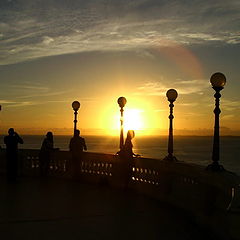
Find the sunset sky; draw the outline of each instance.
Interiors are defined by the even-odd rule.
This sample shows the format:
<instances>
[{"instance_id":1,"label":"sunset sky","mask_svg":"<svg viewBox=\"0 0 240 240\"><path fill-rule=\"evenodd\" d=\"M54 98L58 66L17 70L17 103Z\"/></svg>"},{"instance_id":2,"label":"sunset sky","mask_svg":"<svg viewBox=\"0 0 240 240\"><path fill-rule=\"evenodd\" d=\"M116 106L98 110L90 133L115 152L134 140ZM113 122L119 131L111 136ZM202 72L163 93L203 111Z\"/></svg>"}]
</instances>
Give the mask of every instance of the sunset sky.
<instances>
[{"instance_id":1,"label":"sunset sky","mask_svg":"<svg viewBox=\"0 0 240 240\"><path fill-rule=\"evenodd\" d=\"M42 134L52 129L55 134L70 134L73 123L73 111L70 104L77 99L81 104L78 116L79 126L83 134L118 134L120 110L116 100L122 95L128 99L125 109L126 123L125 129L131 128L136 130L141 134L166 134L168 127L169 104L166 98L166 91L171 88L177 89L179 95L174 106L174 126L176 134L193 134L208 135L212 133L213 125L214 92L209 81L211 75L216 72L223 72L228 80L221 94L221 120L222 134L240 135L240 109L239 104L240 78L240 0L95 0L0 0L0 104L2 108L0 115L0 130L3 135L9 127L13 127L22 134L33 133Z\"/></svg>"}]
</instances>

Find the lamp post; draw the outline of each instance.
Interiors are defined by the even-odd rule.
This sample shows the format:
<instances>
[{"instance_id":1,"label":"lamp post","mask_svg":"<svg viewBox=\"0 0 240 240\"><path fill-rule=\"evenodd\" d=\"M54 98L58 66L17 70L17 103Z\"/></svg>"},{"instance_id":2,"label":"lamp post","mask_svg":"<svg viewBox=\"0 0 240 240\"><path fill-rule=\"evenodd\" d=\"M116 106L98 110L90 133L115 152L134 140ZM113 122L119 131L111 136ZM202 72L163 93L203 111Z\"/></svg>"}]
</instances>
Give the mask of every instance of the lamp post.
<instances>
[{"instance_id":1,"label":"lamp post","mask_svg":"<svg viewBox=\"0 0 240 240\"><path fill-rule=\"evenodd\" d=\"M77 117L78 111L80 107L80 103L78 101L74 101L73 103L72 101L72 107L74 111L74 132L75 134L75 130L77 129Z\"/></svg>"},{"instance_id":2,"label":"lamp post","mask_svg":"<svg viewBox=\"0 0 240 240\"><path fill-rule=\"evenodd\" d=\"M124 97L119 97L117 101L119 105L121 114L120 121L120 146L119 144L120 150L121 150L124 144L123 128L123 115L124 109L123 109L125 105L127 102L126 98Z\"/></svg>"},{"instance_id":3,"label":"lamp post","mask_svg":"<svg viewBox=\"0 0 240 240\"><path fill-rule=\"evenodd\" d=\"M169 130L168 147L168 156L165 157L164 160L173 161L177 161L176 157L174 156L173 155L173 117L174 119L173 113L173 109L174 105L173 103L176 99L178 95L177 91L174 89L169 89L166 94L167 97L169 102L171 103L169 105L170 109L169 121L170 120L169 126Z\"/></svg>"},{"instance_id":4,"label":"lamp post","mask_svg":"<svg viewBox=\"0 0 240 240\"><path fill-rule=\"evenodd\" d=\"M216 73L215 73L211 76L210 81L212 85L212 87L215 91L214 98L215 96L215 107L214 111L213 111L215 115L214 132L213 144L212 159L213 162L210 165L206 168L214 171L222 171L224 170L223 166L219 164L219 154L220 150L219 145L219 116L221 112L220 108L219 107L220 103L220 99L221 95L220 92L224 87L224 86L226 83L226 79L225 75L219 72L218 72Z\"/></svg>"}]
</instances>

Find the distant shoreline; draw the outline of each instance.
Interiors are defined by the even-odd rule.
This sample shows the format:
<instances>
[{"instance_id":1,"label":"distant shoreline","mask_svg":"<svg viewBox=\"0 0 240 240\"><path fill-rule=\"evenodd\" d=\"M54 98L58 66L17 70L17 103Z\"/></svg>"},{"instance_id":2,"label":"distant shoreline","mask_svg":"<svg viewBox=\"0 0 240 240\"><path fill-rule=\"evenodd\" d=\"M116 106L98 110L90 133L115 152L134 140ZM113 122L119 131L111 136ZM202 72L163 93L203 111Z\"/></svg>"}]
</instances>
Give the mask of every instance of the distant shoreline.
<instances>
[{"instance_id":1,"label":"distant shoreline","mask_svg":"<svg viewBox=\"0 0 240 240\"><path fill-rule=\"evenodd\" d=\"M114 137L118 138L120 136L116 135L103 135L85 134L81 134L85 137ZM138 135L137 137L145 138L149 138L149 137L153 138L162 137L168 137L168 135L164 134L162 135ZM213 135L177 135L177 134L173 136L176 137L213 137ZM21 134L21 136L45 136L45 134ZM236 138L240 137L240 135L220 135L220 139L222 137L229 137ZM58 136L69 137L73 136L70 134L54 134L54 136ZM6 136L8 134L0 134L0 137Z\"/></svg>"}]
</instances>

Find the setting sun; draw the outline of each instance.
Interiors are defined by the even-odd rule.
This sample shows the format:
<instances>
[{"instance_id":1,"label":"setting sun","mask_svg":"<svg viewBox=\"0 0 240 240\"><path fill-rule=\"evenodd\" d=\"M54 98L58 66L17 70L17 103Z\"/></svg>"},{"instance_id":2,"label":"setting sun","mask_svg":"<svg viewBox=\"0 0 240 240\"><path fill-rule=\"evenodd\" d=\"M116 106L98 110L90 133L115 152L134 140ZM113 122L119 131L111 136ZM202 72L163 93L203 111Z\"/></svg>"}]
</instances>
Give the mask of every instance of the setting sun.
<instances>
[{"instance_id":1,"label":"setting sun","mask_svg":"<svg viewBox=\"0 0 240 240\"><path fill-rule=\"evenodd\" d=\"M144 111L145 110L139 109L127 109L125 110L124 111L123 122L124 132L126 132L129 130L143 130L146 126L145 120L143 115ZM119 111L116 111L114 114L110 115L110 112L108 116L110 116L106 122L106 124L105 128L110 130L111 128L111 135L114 135L119 133L120 127L120 115ZM108 129L107 127L108 125Z\"/></svg>"},{"instance_id":2,"label":"setting sun","mask_svg":"<svg viewBox=\"0 0 240 240\"><path fill-rule=\"evenodd\" d=\"M143 111L144 110L134 109L128 109L125 111L124 118L124 124L125 130L140 130L144 128L144 124L142 115Z\"/></svg>"},{"instance_id":3,"label":"setting sun","mask_svg":"<svg viewBox=\"0 0 240 240\"><path fill-rule=\"evenodd\" d=\"M148 100L137 97L139 96L133 97L129 97L125 94L127 101L126 105L124 106L123 117L123 126L125 134L128 130L132 130L137 131L138 136L142 135L157 134L156 129L161 129L168 124L167 123L168 118L165 116L167 113L168 104L164 104L156 102L157 106L162 110L156 111L156 105L153 105L149 97ZM105 130L106 135L119 135L120 127L120 118L121 116L120 109L116 101L109 101L101 112L99 119L99 127Z\"/></svg>"}]
</instances>

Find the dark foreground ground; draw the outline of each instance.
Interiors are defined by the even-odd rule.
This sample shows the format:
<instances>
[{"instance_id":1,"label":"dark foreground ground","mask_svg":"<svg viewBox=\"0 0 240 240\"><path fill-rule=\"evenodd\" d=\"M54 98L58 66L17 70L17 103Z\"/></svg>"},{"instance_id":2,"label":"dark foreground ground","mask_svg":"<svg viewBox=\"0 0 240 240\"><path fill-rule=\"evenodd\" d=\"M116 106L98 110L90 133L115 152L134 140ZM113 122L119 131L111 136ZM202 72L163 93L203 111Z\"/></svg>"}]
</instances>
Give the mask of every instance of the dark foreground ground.
<instances>
[{"instance_id":1,"label":"dark foreground ground","mask_svg":"<svg viewBox=\"0 0 240 240\"><path fill-rule=\"evenodd\" d=\"M11 239L11 240L20 239L30 240L81 239L132 239L193 240L209 238L209 234L195 226L193 222L181 211L166 205L156 200L131 192L126 192L119 190L101 186L82 184L68 180L60 179L21 178L17 184L7 184L4 178L0 176L0 240Z\"/></svg>"}]
</instances>

